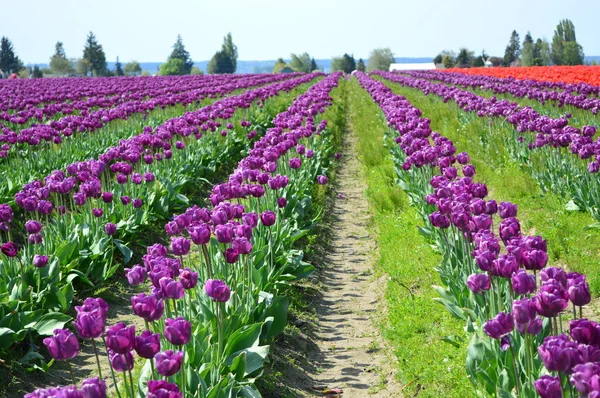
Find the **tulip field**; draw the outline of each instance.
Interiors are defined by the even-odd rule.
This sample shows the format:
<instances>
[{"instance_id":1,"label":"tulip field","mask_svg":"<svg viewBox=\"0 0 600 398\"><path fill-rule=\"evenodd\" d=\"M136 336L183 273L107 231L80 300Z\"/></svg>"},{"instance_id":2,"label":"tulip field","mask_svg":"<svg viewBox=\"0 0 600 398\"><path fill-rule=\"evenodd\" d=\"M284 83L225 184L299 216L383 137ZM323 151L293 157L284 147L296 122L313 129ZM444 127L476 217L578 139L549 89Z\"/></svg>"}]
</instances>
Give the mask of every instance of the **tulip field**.
<instances>
[{"instance_id":1,"label":"tulip field","mask_svg":"<svg viewBox=\"0 0 600 398\"><path fill-rule=\"evenodd\" d=\"M542 67L538 68L478 68L469 70L335 73L17 80L0 82L0 373L16 367L52 376L57 367L68 372L68 381L59 385L31 382L22 390L0 390L8 396L105 398L261 397L261 379L271 365L273 351L288 328L289 311L297 311L295 285L319 273L326 264L308 262L305 252L319 225L333 222L324 200L347 200L336 189L336 170L343 168L348 137L358 137L358 155L370 185L365 194L373 216L375 272L384 275L386 319L381 326L403 391L373 396L600 397L600 267L600 145L596 141L600 95L600 67ZM131 287L127 317L115 314L99 292L121 280ZM82 379L72 363L86 346L95 371ZM335 379L317 396L344 396ZM416 307L431 308L418 315ZM393 232L408 238L391 238Z\"/></svg>"}]
</instances>

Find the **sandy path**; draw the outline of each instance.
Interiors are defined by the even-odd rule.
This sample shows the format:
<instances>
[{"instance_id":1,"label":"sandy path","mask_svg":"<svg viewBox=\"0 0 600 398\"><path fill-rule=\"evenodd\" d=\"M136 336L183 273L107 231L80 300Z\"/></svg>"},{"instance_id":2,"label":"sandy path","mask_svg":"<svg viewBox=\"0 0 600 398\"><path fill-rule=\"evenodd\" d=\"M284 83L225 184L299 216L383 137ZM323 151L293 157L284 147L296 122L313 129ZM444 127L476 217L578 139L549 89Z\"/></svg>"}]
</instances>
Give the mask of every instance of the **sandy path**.
<instances>
[{"instance_id":1,"label":"sandy path","mask_svg":"<svg viewBox=\"0 0 600 398\"><path fill-rule=\"evenodd\" d=\"M383 296L386 284L385 276L377 279L373 277L374 252L376 244L368 229L369 215L368 201L365 195L366 185L363 180L363 172L355 151L356 137L350 131L347 136L338 176L338 196L332 210L332 240L324 260L325 264L319 279L325 288L314 306L318 319L312 349L305 354L312 365L309 374L315 385L343 389L341 397L348 398L366 397L371 394L378 397L402 397L400 387L394 380L395 359L380 334L379 326L385 316L385 302Z\"/></svg>"}]
</instances>

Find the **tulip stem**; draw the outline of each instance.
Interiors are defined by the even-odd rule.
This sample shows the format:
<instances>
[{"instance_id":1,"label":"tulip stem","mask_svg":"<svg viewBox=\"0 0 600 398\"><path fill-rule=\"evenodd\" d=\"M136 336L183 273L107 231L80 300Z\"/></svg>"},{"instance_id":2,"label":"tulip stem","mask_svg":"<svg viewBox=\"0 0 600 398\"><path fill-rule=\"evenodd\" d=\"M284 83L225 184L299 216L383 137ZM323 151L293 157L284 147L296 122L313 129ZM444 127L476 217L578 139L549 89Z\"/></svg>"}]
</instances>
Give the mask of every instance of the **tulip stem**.
<instances>
[{"instance_id":1,"label":"tulip stem","mask_svg":"<svg viewBox=\"0 0 600 398\"><path fill-rule=\"evenodd\" d=\"M95 341L93 338L91 339L95 354L97 364L98 372L100 379L103 379L100 363L99 356L97 348Z\"/></svg>"},{"instance_id":2,"label":"tulip stem","mask_svg":"<svg viewBox=\"0 0 600 398\"><path fill-rule=\"evenodd\" d=\"M112 378L114 385L115 390L117 394L118 398L122 398L118 387L113 367L109 359L109 365L111 372ZM102 337L104 345L106 346L106 341L104 337L105 336ZM107 352L107 357L108 355L108 350Z\"/></svg>"},{"instance_id":3,"label":"tulip stem","mask_svg":"<svg viewBox=\"0 0 600 398\"><path fill-rule=\"evenodd\" d=\"M180 346L180 349L183 354L182 359L181 371L182 381L182 398L185 398L186 389L185 380L185 348L182 346Z\"/></svg>"},{"instance_id":4,"label":"tulip stem","mask_svg":"<svg viewBox=\"0 0 600 398\"><path fill-rule=\"evenodd\" d=\"M176 319L178 316L178 314L176 300L174 299L173 298L172 302L175 315Z\"/></svg>"},{"instance_id":5,"label":"tulip stem","mask_svg":"<svg viewBox=\"0 0 600 398\"><path fill-rule=\"evenodd\" d=\"M582 318L583 318L582 313L582 306L579 306L579 317Z\"/></svg>"},{"instance_id":6,"label":"tulip stem","mask_svg":"<svg viewBox=\"0 0 600 398\"><path fill-rule=\"evenodd\" d=\"M515 376L515 384L517 392L517 395L519 398L520 394L520 376L517 370L517 366L515 354L512 343L509 337L509 345L511 353L513 365Z\"/></svg>"},{"instance_id":7,"label":"tulip stem","mask_svg":"<svg viewBox=\"0 0 600 398\"><path fill-rule=\"evenodd\" d=\"M135 396L133 380L132 375L131 369L128 370L130 383L131 389L132 398L136 397Z\"/></svg>"},{"instance_id":8,"label":"tulip stem","mask_svg":"<svg viewBox=\"0 0 600 398\"><path fill-rule=\"evenodd\" d=\"M128 387L127 379L126 374L124 371L122 374L123 375L123 379L125 390L126 392L127 390L127 395L130 396L130 391L131 391ZM133 398L133 396L130 397Z\"/></svg>"},{"instance_id":9,"label":"tulip stem","mask_svg":"<svg viewBox=\"0 0 600 398\"><path fill-rule=\"evenodd\" d=\"M74 376L71 365L69 360L67 359L66 361L69 372L74 386L75 385L76 385L75 377Z\"/></svg>"}]
</instances>

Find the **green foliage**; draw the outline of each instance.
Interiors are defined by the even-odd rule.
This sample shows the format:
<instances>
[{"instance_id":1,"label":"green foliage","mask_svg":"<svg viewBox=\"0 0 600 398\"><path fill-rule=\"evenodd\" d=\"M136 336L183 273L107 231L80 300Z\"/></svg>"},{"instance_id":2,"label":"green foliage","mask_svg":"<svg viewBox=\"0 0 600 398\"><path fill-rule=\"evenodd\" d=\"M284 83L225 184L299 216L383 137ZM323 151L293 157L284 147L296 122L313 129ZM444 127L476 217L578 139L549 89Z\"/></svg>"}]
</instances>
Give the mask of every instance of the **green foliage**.
<instances>
[{"instance_id":1,"label":"green foliage","mask_svg":"<svg viewBox=\"0 0 600 398\"><path fill-rule=\"evenodd\" d=\"M117 57L114 73L115 76L124 76L124 72L122 68L122 66L119 60L119 57Z\"/></svg>"},{"instance_id":2,"label":"green foliage","mask_svg":"<svg viewBox=\"0 0 600 398\"><path fill-rule=\"evenodd\" d=\"M203 75L204 73L201 69L195 66L193 66L191 70L191 75Z\"/></svg>"},{"instance_id":3,"label":"green foliage","mask_svg":"<svg viewBox=\"0 0 600 398\"><path fill-rule=\"evenodd\" d=\"M11 41L6 37L2 37L0 40L0 68L5 74L16 73L23 69L23 63L15 53L13 45Z\"/></svg>"},{"instance_id":4,"label":"green foliage","mask_svg":"<svg viewBox=\"0 0 600 398\"><path fill-rule=\"evenodd\" d=\"M143 72L142 70L141 76L150 76L150 75L149 71L145 70Z\"/></svg>"},{"instance_id":5,"label":"green foliage","mask_svg":"<svg viewBox=\"0 0 600 398\"><path fill-rule=\"evenodd\" d=\"M555 65L583 65L584 55L582 46L577 43L574 24L568 19L564 19L559 22L553 36L552 45L552 60Z\"/></svg>"},{"instance_id":6,"label":"green foliage","mask_svg":"<svg viewBox=\"0 0 600 398\"><path fill-rule=\"evenodd\" d=\"M550 44L545 40L538 38L534 44L533 55L533 65L538 66L543 66L550 65L552 61L551 62Z\"/></svg>"},{"instance_id":7,"label":"green foliage","mask_svg":"<svg viewBox=\"0 0 600 398\"><path fill-rule=\"evenodd\" d=\"M207 73L212 74L223 74L234 73L234 68L233 61L230 56L222 51L218 51L211 59L208 64L207 69Z\"/></svg>"},{"instance_id":8,"label":"green foliage","mask_svg":"<svg viewBox=\"0 0 600 398\"><path fill-rule=\"evenodd\" d=\"M505 54L503 60L503 66L510 66L519 59L521 47L520 43L520 39L518 34L515 29L513 31L508 44L505 50Z\"/></svg>"},{"instance_id":9,"label":"green foliage","mask_svg":"<svg viewBox=\"0 0 600 398\"><path fill-rule=\"evenodd\" d=\"M389 70L390 65L395 62L394 54L392 52L390 48L373 49L368 59L367 68L368 71L379 70Z\"/></svg>"},{"instance_id":10,"label":"green foliage","mask_svg":"<svg viewBox=\"0 0 600 398\"><path fill-rule=\"evenodd\" d=\"M81 76L88 76L89 71L91 67L91 66L90 62L86 59L85 58L81 58L76 61L75 71Z\"/></svg>"},{"instance_id":11,"label":"green foliage","mask_svg":"<svg viewBox=\"0 0 600 398\"><path fill-rule=\"evenodd\" d=\"M221 52L228 56L231 61L233 72L225 72L228 73L234 73L237 69L238 50L236 45L233 42L231 33L228 33L224 38Z\"/></svg>"},{"instance_id":12,"label":"green foliage","mask_svg":"<svg viewBox=\"0 0 600 398\"><path fill-rule=\"evenodd\" d=\"M41 78L43 77L43 73L42 72L38 66L39 65L35 64L33 69L32 72L32 78Z\"/></svg>"},{"instance_id":13,"label":"green foliage","mask_svg":"<svg viewBox=\"0 0 600 398\"><path fill-rule=\"evenodd\" d=\"M528 31L524 39L523 44L521 55L521 66L530 66L534 65L535 55L535 46L532 37Z\"/></svg>"},{"instance_id":14,"label":"green foliage","mask_svg":"<svg viewBox=\"0 0 600 398\"><path fill-rule=\"evenodd\" d=\"M312 57L306 52L298 55L296 54L291 54L291 60L289 65L294 71L299 72L303 72L308 73L312 72L311 67L311 63Z\"/></svg>"},{"instance_id":15,"label":"green foliage","mask_svg":"<svg viewBox=\"0 0 600 398\"><path fill-rule=\"evenodd\" d=\"M284 58L279 58L275 64L273 68L273 73L279 73L285 68L288 66L284 60L282 59Z\"/></svg>"},{"instance_id":16,"label":"green foliage","mask_svg":"<svg viewBox=\"0 0 600 398\"><path fill-rule=\"evenodd\" d=\"M89 64L89 68L88 71L91 72L92 76L103 76L107 75L108 71L105 54L101 44L99 44L93 32L90 32L86 40L83 55L83 59L87 60ZM87 70L85 74L87 76Z\"/></svg>"},{"instance_id":17,"label":"green foliage","mask_svg":"<svg viewBox=\"0 0 600 398\"><path fill-rule=\"evenodd\" d=\"M445 68L451 68L455 66L455 62L454 58L449 55L444 55L443 59L442 60L442 64L443 64Z\"/></svg>"},{"instance_id":18,"label":"green foliage","mask_svg":"<svg viewBox=\"0 0 600 398\"><path fill-rule=\"evenodd\" d=\"M185 62L178 58L169 58L166 62L160 65L159 71L159 75L164 76L179 75L183 75L187 74L186 71Z\"/></svg>"},{"instance_id":19,"label":"green foliage","mask_svg":"<svg viewBox=\"0 0 600 398\"><path fill-rule=\"evenodd\" d=\"M314 58L312 58L311 61L311 71L319 70L319 69Z\"/></svg>"},{"instance_id":20,"label":"green foliage","mask_svg":"<svg viewBox=\"0 0 600 398\"><path fill-rule=\"evenodd\" d=\"M456 65L463 68L468 67L471 65L475 57L473 51L469 51L468 49L463 47L459 49L459 52L456 58Z\"/></svg>"},{"instance_id":21,"label":"green foliage","mask_svg":"<svg viewBox=\"0 0 600 398\"><path fill-rule=\"evenodd\" d=\"M362 58L360 58L357 64L356 70L357 69L359 71L364 72L366 71L366 67L364 62Z\"/></svg>"},{"instance_id":22,"label":"green foliage","mask_svg":"<svg viewBox=\"0 0 600 398\"><path fill-rule=\"evenodd\" d=\"M438 64L442 63L443 57L444 56L440 53L441 54L436 55L433 60L434 65L435 64Z\"/></svg>"},{"instance_id":23,"label":"green foliage","mask_svg":"<svg viewBox=\"0 0 600 398\"><path fill-rule=\"evenodd\" d=\"M356 63L353 55L349 55L345 53L342 57L334 57L331 64L331 72L340 71L346 73L350 73L356 69Z\"/></svg>"},{"instance_id":24,"label":"green foliage","mask_svg":"<svg viewBox=\"0 0 600 398\"><path fill-rule=\"evenodd\" d=\"M474 67L481 67L485 66L485 62L487 61L489 57L485 50L482 50L482 52L479 56L475 57L471 60L471 66Z\"/></svg>"},{"instance_id":25,"label":"green foliage","mask_svg":"<svg viewBox=\"0 0 600 398\"><path fill-rule=\"evenodd\" d=\"M127 63L126 63L124 67L124 71L125 75L132 76L136 76L140 74L141 74L142 70L140 65L139 62L135 61L131 61Z\"/></svg>"},{"instance_id":26,"label":"green foliage","mask_svg":"<svg viewBox=\"0 0 600 398\"><path fill-rule=\"evenodd\" d=\"M54 55L59 57L66 58L66 54L64 48L64 46L62 42L58 41L55 45L55 53Z\"/></svg>"},{"instance_id":27,"label":"green foliage","mask_svg":"<svg viewBox=\"0 0 600 398\"><path fill-rule=\"evenodd\" d=\"M362 88L353 79L349 84L349 121L352 129L358 136L357 149L366 175L368 200L373 214L373 225L377 243L377 274L386 273L388 282L385 292L387 316L381 327L385 337L391 341L397 360L398 377L405 386L404 396L435 397L447 396L450 390L453 396L472 396L472 387L466 376L464 365L466 353L466 343L458 341L458 348L445 342L444 336L464 336L463 323L448 316L444 308L432 300L437 294L430 286L442 283L435 269L440 263L441 259L424 236L419 233L422 220L410 205L408 196L398 187L392 159L384 141L384 135L387 130L385 123L377 116L382 112Z\"/></svg>"},{"instance_id":28,"label":"green foliage","mask_svg":"<svg viewBox=\"0 0 600 398\"><path fill-rule=\"evenodd\" d=\"M61 42L57 42L55 54L51 57L49 65L52 72L52 74L60 76L67 76L75 72L75 69L71 60L67 59L63 46Z\"/></svg>"},{"instance_id":29,"label":"green foliage","mask_svg":"<svg viewBox=\"0 0 600 398\"><path fill-rule=\"evenodd\" d=\"M178 35L176 42L173 46L173 49L167 60L167 64L171 60L176 59L182 61L183 65L182 69L183 73L176 73L179 74L190 74L193 64L193 60L192 62L189 52L185 48L182 41L181 35ZM171 65L175 65L174 61Z\"/></svg>"}]
</instances>

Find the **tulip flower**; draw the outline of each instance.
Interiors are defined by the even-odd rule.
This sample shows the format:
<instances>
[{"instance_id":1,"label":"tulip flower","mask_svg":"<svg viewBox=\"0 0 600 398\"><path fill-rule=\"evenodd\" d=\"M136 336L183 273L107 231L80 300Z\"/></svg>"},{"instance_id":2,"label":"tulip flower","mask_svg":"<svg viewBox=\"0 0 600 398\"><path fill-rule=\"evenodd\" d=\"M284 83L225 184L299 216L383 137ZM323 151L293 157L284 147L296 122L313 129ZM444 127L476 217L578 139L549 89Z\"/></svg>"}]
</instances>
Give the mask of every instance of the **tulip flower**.
<instances>
[{"instance_id":1,"label":"tulip flower","mask_svg":"<svg viewBox=\"0 0 600 398\"><path fill-rule=\"evenodd\" d=\"M110 222L105 225L105 231L107 235L111 236L116 234L117 230L117 225L113 223Z\"/></svg>"},{"instance_id":2,"label":"tulip flower","mask_svg":"<svg viewBox=\"0 0 600 398\"><path fill-rule=\"evenodd\" d=\"M534 382L535 387L537 391L541 398L563 398L563 394L560 379L556 376L544 375Z\"/></svg>"},{"instance_id":3,"label":"tulip flower","mask_svg":"<svg viewBox=\"0 0 600 398\"><path fill-rule=\"evenodd\" d=\"M168 341L177 346L180 346L188 343L191 337L191 323L187 321L182 317L179 317L175 319L168 318L165 322L165 327L164 334Z\"/></svg>"},{"instance_id":4,"label":"tulip flower","mask_svg":"<svg viewBox=\"0 0 600 398\"><path fill-rule=\"evenodd\" d=\"M477 294L482 293L490 289L490 278L485 274L473 274L468 277L467 281L467 285L472 292Z\"/></svg>"},{"instance_id":5,"label":"tulip flower","mask_svg":"<svg viewBox=\"0 0 600 398\"><path fill-rule=\"evenodd\" d=\"M511 332L514 328L514 319L512 314L508 313L500 312L496 317L489 320L485 323L483 328L485 333L489 336L495 339L499 339L505 335Z\"/></svg>"},{"instance_id":6,"label":"tulip flower","mask_svg":"<svg viewBox=\"0 0 600 398\"><path fill-rule=\"evenodd\" d=\"M178 385L162 380L151 380L147 382L148 389L148 393L146 398L183 398L183 396L179 389Z\"/></svg>"},{"instance_id":7,"label":"tulip flower","mask_svg":"<svg viewBox=\"0 0 600 398\"><path fill-rule=\"evenodd\" d=\"M145 268L136 263L131 269L125 268L126 273L126 277L128 282L131 286L136 286L141 284L145 282L147 275Z\"/></svg>"},{"instance_id":8,"label":"tulip flower","mask_svg":"<svg viewBox=\"0 0 600 398\"><path fill-rule=\"evenodd\" d=\"M34 267L39 268L45 268L48 262L48 256L35 254L37 255L34 255L33 262Z\"/></svg>"},{"instance_id":9,"label":"tulip flower","mask_svg":"<svg viewBox=\"0 0 600 398\"><path fill-rule=\"evenodd\" d=\"M120 322L106 330L106 344L107 348L114 352L121 354L125 354L133 349L135 337L135 326L133 325L128 327L122 322Z\"/></svg>"},{"instance_id":10,"label":"tulip flower","mask_svg":"<svg viewBox=\"0 0 600 398\"><path fill-rule=\"evenodd\" d=\"M52 336L44 339L43 342L52 357L57 360L67 360L75 357L79 351L79 343L77 338L71 331L64 329L55 329Z\"/></svg>"},{"instance_id":11,"label":"tulip flower","mask_svg":"<svg viewBox=\"0 0 600 398\"><path fill-rule=\"evenodd\" d=\"M97 377L89 378L84 380L81 385L80 390L84 398L106 398L106 385L105 381Z\"/></svg>"},{"instance_id":12,"label":"tulip flower","mask_svg":"<svg viewBox=\"0 0 600 398\"><path fill-rule=\"evenodd\" d=\"M148 359L152 359L160 350L161 344L160 333L153 334L150 330L146 330L139 335L135 337L134 344L134 348L137 353L140 357Z\"/></svg>"},{"instance_id":13,"label":"tulip flower","mask_svg":"<svg viewBox=\"0 0 600 398\"><path fill-rule=\"evenodd\" d=\"M275 224L276 218L276 214L272 211L268 210L260 214L260 218L263 225L267 227L271 226Z\"/></svg>"},{"instance_id":14,"label":"tulip flower","mask_svg":"<svg viewBox=\"0 0 600 398\"><path fill-rule=\"evenodd\" d=\"M164 312L164 303L162 299L160 299L154 295L148 295L141 293L131 298L132 306L134 314L142 318L148 322L152 322L157 320L161 318Z\"/></svg>"},{"instance_id":15,"label":"tulip flower","mask_svg":"<svg viewBox=\"0 0 600 398\"><path fill-rule=\"evenodd\" d=\"M220 302L226 302L229 300L231 292L229 287L226 284L226 283L220 280L208 279L205 284L205 291L208 296L215 301Z\"/></svg>"},{"instance_id":16,"label":"tulip flower","mask_svg":"<svg viewBox=\"0 0 600 398\"><path fill-rule=\"evenodd\" d=\"M130 350L122 354L109 350L108 353L110 364L113 369L118 372L123 372L132 370L134 366L134 359Z\"/></svg>"},{"instance_id":17,"label":"tulip flower","mask_svg":"<svg viewBox=\"0 0 600 398\"><path fill-rule=\"evenodd\" d=\"M161 352L157 353L154 357L155 362L157 371L162 375L168 377L176 374L179 370L182 364L183 356L183 352L174 352L171 350Z\"/></svg>"}]
</instances>

